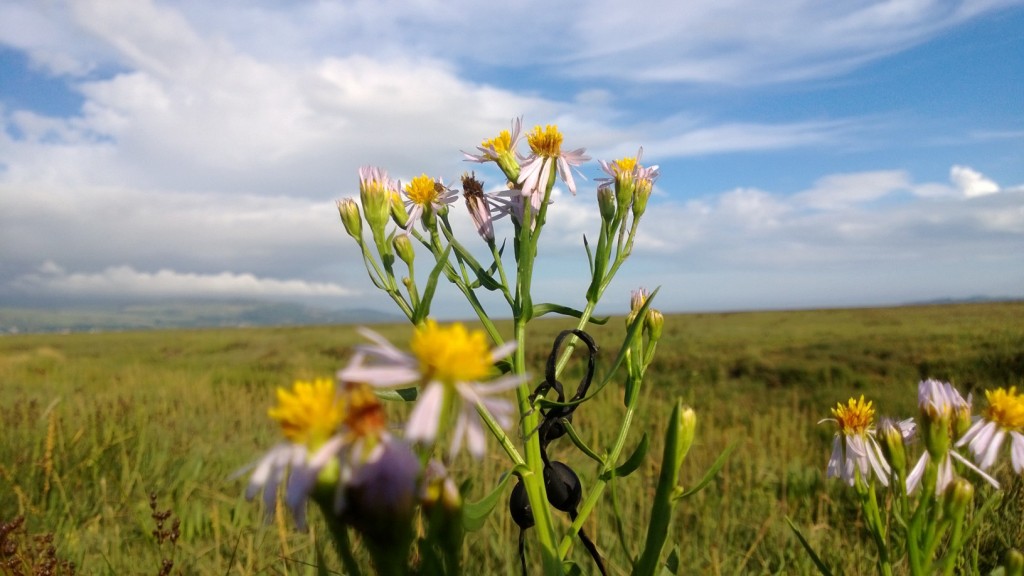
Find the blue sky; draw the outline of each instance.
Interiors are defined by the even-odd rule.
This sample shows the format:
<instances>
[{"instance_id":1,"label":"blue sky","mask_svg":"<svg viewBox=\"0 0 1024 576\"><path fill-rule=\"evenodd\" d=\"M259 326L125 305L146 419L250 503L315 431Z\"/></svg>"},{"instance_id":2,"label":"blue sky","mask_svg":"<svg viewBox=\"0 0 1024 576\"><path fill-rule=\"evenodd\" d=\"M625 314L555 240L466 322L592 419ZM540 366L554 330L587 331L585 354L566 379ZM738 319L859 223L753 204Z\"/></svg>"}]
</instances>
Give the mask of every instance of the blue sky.
<instances>
[{"instance_id":1,"label":"blue sky","mask_svg":"<svg viewBox=\"0 0 1024 576\"><path fill-rule=\"evenodd\" d=\"M377 163L404 181L423 172L450 180L476 167L491 187L502 184L495 172L462 162L461 155L523 115L526 125L557 123L569 148L585 147L594 159L616 159L644 147L644 162L661 166L661 175L634 254L609 293L606 311L624 310L631 288L662 286L658 305L669 311L877 305L978 295L1024 297L1024 2L1010 0L809 2L803 0L666 3L540 2L479 6L473 2L83 1L35 3L0 0L0 302L7 305L188 296L253 297L388 310L389 300L375 292L338 221L334 201L356 194L358 166ZM598 220L591 180L573 197L563 191L555 198L536 285L540 298L581 306L586 284L582 237L596 235ZM440 317L465 316L466 307L446 291L434 308ZM582 168L589 179L602 175L594 160ZM472 235L467 217L456 224Z\"/></svg>"}]
</instances>

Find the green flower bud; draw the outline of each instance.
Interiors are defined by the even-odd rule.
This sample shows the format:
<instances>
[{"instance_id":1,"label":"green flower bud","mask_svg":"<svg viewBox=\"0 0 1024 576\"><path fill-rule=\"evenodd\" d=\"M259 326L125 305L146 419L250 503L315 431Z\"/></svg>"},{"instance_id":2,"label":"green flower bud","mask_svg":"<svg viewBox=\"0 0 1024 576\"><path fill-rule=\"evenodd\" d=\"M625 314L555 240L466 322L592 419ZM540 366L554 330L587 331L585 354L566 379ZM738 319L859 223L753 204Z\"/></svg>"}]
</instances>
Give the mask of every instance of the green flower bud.
<instances>
[{"instance_id":1,"label":"green flower bud","mask_svg":"<svg viewBox=\"0 0 1024 576\"><path fill-rule=\"evenodd\" d=\"M352 199L344 199L337 202L340 217L346 232L357 241L361 241L362 221L357 203Z\"/></svg>"},{"instance_id":2,"label":"green flower bud","mask_svg":"<svg viewBox=\"0 0 1024 576\"><path fill-rule=\"evenodd\" d=\"M647 180L640 180L636 187L633 200L632 209L634 218L640 218L644 213L652 191L651 181Z\"/></svg>"},{"instance_id":3,"label":"green flower bud","mask_svg":"<svg viewBox=\"0 0 1024 576\"><path fill-rule=\"evenodd\" d=\"M677 453L677 462L681 465L693 443L695 436L697 418L692 408L687 406L682 408L679 417Z\"/></svg>"},{"instance_id":4,"label":"green flower bud","mask_svg":"<svg viewBox=\"0 0 1024 576\"><path fill-rule=\"evenodd\" d=\"M390 213L392 218L397 225L402 228L405 229L409 218L409 215L400 194L396 191L392 191L390 195Z\"/></svg>"},{"instance_id":5,"label":"green flower bud","mask_svg":"<svg viewBox=\"0 0 1024 576\"><path fill-rule=\"evenodd\" d=\"M664 322L664 317L662 313L655 309L648 309L645 319L645 328L648 332L651 343L656 342L662 337Z\"/></svg>"},{"instance_id":6,"label":"green flower bud","mask_svg":"<svg viewBox=\"0 0 1024 576\"><path fill-rule=\"evenodd\" d=\"M597 191L597 195L600 212L603 221L610 222L614 219L617 212L617 204L613 190L607 186L600 186Z\"/></svg>"},{"instance_id":7,"label":"green flower bud","mask_svg":"<svg viewBox=\"0 0 1024 576\"><path fill-rule=\"evenodd\" d=\"M360 200L366 220L375 238L383 239L385 227L390 217L391 195L394 190L392 181L388 177L386 171L378 168L365 167L360 170Z\"/></svg>"},{"instance_id":8,"label":"green flower bud","mask_svg":"<svg viewBox=\"0 0 1024 576\"><path fill-rule=\"evenodd\" d=\"M907 467L907 460L903 433L897 422L889 418L883 418L880 422L878 428L878 436L882 441L880 444L884 455L891 466L892 470L896 472L898 478L905 478Z\"/></svg>"},{"instance_id":9,"label":"green flower bud","mask_svg":"<svg viewBox=\"0 0 1024 576\"><path fill-rule=\"evenodd\" d=\"M943 497L943 510L945 514L956 521L962 520L967 509L973 499L975 490L972 484L964 478L957 478L947 487Z\"/></svg>"},{"instance_id":10,"label":"green flower bud","mask_svg":"<svg viewBox=\"0 0 1024 576\"><path fill-rule=\"evenodd\" d=\"M1002 565L1006 576L1024 576L1024 555L1018 550L1011 548L1004 554Z\"/></svg>"},{"instance_id":11,"label":"green flower bud","mask_svg":"<svg viewBox=\"0 0 1024 576\"><path fill-rule=\"evenodd\" d=\"M407 234L396 234L391 241L395 252L410 269L413 265L415 254L414 247Z\"/></svg>"}]
</instances>

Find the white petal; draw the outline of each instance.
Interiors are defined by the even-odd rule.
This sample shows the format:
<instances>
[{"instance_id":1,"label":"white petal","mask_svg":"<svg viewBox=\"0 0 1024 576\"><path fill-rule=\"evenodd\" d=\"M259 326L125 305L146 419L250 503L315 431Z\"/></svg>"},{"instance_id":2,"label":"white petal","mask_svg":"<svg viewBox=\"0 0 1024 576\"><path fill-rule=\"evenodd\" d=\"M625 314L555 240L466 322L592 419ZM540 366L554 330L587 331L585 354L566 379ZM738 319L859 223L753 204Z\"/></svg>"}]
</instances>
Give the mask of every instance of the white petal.
<instances>
[{"instance_id":1,"label":"white petal","mask_svg":"<svg viewBox=\"0 0 1024 576\"><path fill-rule=\"evenodd\" d=\"M908 476L906 482L906 490L907 494L912 494L917 488L920 485L927 463L930 459L929 453L926 450L921 456Z\"/></svg>"},{"instance_id":2,"label":"white petal","mask_svg":"<svg viewBox=\"0 0 1024 576\"><path fill-rule=\"evenodd\" d=\"M976 466L970 461L955 451L948 452L955 458L967 467L974 471L995 488L998 489L1000 488L999 482ZM947 456L945 461L950 467L950 474L952 474L951 463L950 465L951 459Z\"/></svg>"},{"instance_id":3,"label":"white petal","mask_svg":"<svg viewBox=\"0 0 1024 576\"><path fill-rule=\"evenodd\" d=\"M1024 434L1013 431L1011 431L1011 460L1014 471L1019 474L1024 474Z\"/></svg>"}]
</instances>

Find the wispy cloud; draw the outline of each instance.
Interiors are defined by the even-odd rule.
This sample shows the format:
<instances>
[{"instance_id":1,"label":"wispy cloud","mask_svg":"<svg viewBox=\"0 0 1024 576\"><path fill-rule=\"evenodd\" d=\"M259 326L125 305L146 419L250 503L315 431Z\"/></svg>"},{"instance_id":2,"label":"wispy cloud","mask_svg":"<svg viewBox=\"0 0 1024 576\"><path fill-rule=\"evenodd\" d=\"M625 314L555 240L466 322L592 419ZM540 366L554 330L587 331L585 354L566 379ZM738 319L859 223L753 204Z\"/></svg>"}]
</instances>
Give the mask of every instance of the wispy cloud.
<instances>
[{"instance_id":1,"label":"wispy cloud","mask_svg":"<svg viewBox=\"0 0 1024 576\"><path fill-rule=\"evenodd\" d=\"M214 274L201 274L162 269L152 272L139 271L130 266L112 266L95 273L69 272L53 261L45 261L36 271L16 277L9 286L13 291L36 296L111 297L125 298L154 297L200 298L209 297L324 297L347 298L359 293L334 283L319 283L296 279L263 278L254 275L225 272Z\"/></svg>"}]
</instances>

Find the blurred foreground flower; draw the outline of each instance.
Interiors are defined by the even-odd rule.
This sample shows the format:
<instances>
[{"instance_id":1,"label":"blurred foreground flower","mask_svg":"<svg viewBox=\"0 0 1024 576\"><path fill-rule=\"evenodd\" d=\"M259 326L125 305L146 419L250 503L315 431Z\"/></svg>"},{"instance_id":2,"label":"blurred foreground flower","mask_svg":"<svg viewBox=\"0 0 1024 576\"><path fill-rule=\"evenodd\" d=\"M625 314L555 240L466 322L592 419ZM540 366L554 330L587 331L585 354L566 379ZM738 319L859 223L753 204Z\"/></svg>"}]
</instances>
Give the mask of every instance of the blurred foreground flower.
<instances>
[{"instance_id":1,"label":"blurred foreground flower","mask_svg":"<svg viewBox=\"0 0 1024 576\"><path fill-rule=\"evenodd\" d=\"M345 416L344 403L338 395L334 382L328 379L318 379L312 382L296 381L292 389L277 388L278 405L268 411L268 415L279 423L287 441L278 444L269 450L256 465L246 492L246 498L251 499L262 489L266 512L273 515L279 486L286 476L285 502L300 527L305 527L307 500L320 474L336 477L337 469L331 470L327 466L343 443L342 437L338 434Z\"/></svg>"},{"instance_id":2,"label":"blurred foreground flower","mask_svg":"<svg viewBox=\"0 0 1024 576\"><path fill-rule=\"evenodd\" d=\"M511 424L514 407L510 401L492 396L516 388L526 376L514 375L501 376L487 383L481 382L495 374L494 363L508 356L515 348L515 343L508 343L493 350L488 349L485 332L469 331L461 324L457 323L448 328L442 327L432 320L428 320L416 329L410 345L412 355L402 352L377 333L366 329L361 332L375 344L360 347L349 366L338 373L339 380L365 382L376 387L395 387L412 384L420 386L419 396L406 424L406 439L432 446L452 410L458 409L450 450L452 457L460 451L464 441L473 457L482 458L486 449L486 437L481 419L476 410L478 406L487 410L502 428L507 429Z\"/></svg>"}]
</instances>

